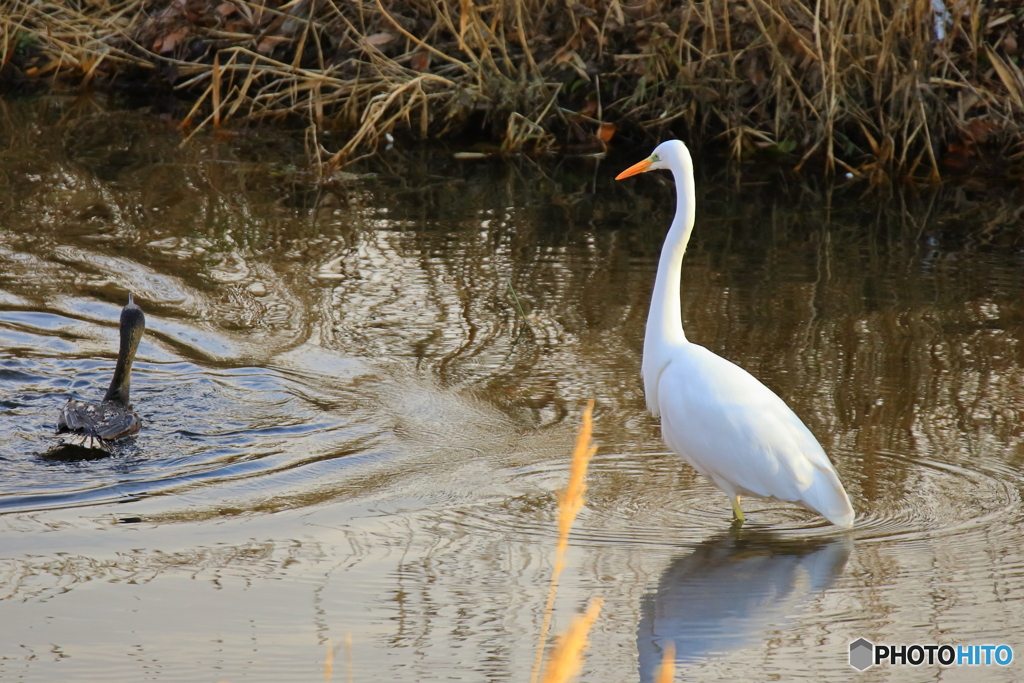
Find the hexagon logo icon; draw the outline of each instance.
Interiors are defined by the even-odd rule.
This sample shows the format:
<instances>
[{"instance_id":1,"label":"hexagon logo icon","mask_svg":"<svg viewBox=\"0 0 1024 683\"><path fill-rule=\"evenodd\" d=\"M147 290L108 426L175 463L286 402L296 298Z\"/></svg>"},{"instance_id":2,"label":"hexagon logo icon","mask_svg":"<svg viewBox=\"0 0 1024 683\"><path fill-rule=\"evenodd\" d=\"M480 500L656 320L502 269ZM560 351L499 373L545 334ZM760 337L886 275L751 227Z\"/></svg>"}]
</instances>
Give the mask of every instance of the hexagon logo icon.
<instances>
[{"instance_id":1,"label":"hexagon logo icon","mask_svg":"<svg viewBox=\"0 0 1024 683\"><path fill-rule=\"evenodd\" d=\"M872 643L864 638L860 638L850 643L849 648L849 662L851 666L860 671L863 671L873 665L873 651L874 647Z\"/></svg>"}]
</instances>

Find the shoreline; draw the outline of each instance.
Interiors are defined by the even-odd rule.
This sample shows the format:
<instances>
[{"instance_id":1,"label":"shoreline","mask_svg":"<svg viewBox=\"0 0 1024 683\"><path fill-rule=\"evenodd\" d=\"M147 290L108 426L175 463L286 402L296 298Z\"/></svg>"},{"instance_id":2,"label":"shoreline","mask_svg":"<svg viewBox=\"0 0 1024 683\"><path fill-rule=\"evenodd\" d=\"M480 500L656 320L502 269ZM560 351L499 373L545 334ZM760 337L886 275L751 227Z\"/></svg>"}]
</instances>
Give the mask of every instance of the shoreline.
<instances>
[{"instance_id":1,"label":"shoreline","mask_svg":"<svg viewBox=\"0 0 1024 683\"><path fill-rule=\"evenodd\" d=\"M6 91L97 90L134 92L133 97L172 98L178 103L171 115L187 136L205 129L281 123L306 129L309 160L324 172L336 170L394 138L432 140L472 136L508 153L572 148L599 152L615 139L646 147L657 138L684 137L696 146L722 145L733 160L772 158L795 170L810 167L880 183L895 179L930 181L981 165L1005 166L1019 162L1024 140L1024 77L1017 63L1024 36L1024 14L970 0L953 12L932 2L858 4L855 0L803 3L798 1L696 2L595 0L574 6L540 0L483 6L467 0L419 5L405 1L339 4L333 0L247 2L243 0L106 1L78 10L59 3L15 0L2 25L0 84Z\"/></svg>"}]
</instances>

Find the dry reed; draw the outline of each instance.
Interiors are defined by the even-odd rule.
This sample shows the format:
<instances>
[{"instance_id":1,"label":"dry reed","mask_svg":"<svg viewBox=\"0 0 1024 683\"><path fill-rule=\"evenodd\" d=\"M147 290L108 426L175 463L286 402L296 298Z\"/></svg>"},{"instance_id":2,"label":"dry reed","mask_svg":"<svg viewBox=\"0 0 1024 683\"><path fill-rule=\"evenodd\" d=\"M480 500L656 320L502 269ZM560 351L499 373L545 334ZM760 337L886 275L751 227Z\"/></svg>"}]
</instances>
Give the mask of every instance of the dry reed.
<instances>
[{"instance_id":1,"label":"dry reed","mask_svg":"<svg viewBox=\"0 0 1024 683\"><path fill-rule=\"evenodd\" d=\"M353 0L100 0L60 2L9 0L0 19L0 80L8 83L141 84L171 86L195 102L182 124L188 130L243 121L291 118L310 128L311 156L330 170L373 148L387 134L403 132L421 138L481 131L509 151L577 143L600 147L623 127L655 137L684 133L695 143L716 137L727 142L733 155L770 154L791 158L798 167L810 160L877 180L897 168L904 173L935 177L945 156L951 166L969 164L985 147L1009 153L1020 150L1024 81L1019 64L1024 44L1024 16L1005 3L959 0L935 8L930 0L691 0L587 0L581 4L534 0L480 4L472 0ZM333 151L319 143L326 129L348 131Z\"/></svg>"},{"instance_id":2,"label":"dry reed","mask_svg":"<svg viewBox=\"0 0 1024 683\"><path fill-rule=\"evenodd\" d=\"M557 494L559 536L555 554L555 559L530 683L536 683L550 626L559 578L565 566L565 555L568 545L568 538L573 524L585 501L586 483L586 474L589 463L596 451L591 442L594 400L590 400L585 410L576 440L566 489ZM576 620L559 642L549 659L548 670L549 674L553 667L559 671L566 672L578 669L574 662L579 658L586 643L586 634L600 610L601 602L599 598L591 602L585 616ZM565 678L551 679L547 674L543 680L569 680Z\"/></svg>"}]
</instances>

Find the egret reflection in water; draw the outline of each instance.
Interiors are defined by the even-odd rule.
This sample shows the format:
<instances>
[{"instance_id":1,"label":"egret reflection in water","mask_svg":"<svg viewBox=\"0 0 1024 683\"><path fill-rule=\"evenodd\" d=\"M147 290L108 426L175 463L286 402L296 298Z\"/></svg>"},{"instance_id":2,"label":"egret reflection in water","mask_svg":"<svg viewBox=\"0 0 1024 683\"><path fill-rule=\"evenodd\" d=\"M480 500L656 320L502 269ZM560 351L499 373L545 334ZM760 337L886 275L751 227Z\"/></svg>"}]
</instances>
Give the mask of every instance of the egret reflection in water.
<instances>
[{"instance_id":1,"label":"egret reflection in water","mask_svg":"<svg viewBox=\"0 0 1024 683\"><path fill-rule=\"evenodd\" d=\"M637 640L641 681L651 681L669 642L675 643L677 664L694 663L755 644L770 629L779 627L806 603L831 586L844 570L852 549L852 541L846 537L829 540L803 540L783 539L769 532L732 529L700 543L692 552L674 559L661 575L657 587L642 598Z\"/></svg>"}]
</instances>

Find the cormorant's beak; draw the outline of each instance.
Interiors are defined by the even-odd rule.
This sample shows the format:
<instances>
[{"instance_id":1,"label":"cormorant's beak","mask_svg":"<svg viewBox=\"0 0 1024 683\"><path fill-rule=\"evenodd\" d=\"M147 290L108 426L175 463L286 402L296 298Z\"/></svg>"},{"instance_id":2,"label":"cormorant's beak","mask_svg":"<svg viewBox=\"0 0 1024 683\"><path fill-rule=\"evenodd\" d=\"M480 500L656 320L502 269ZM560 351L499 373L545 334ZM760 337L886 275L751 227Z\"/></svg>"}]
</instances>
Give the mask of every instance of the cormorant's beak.
<instances>
[{"instance_id":1,"label":"cormorant's beak","mask_svg":"<svg viewBox=\"0 0 1024 683\"><path fill-rule=\"evenodd\" d=\"M619 180L647 171L653 162L650 157L635 164L617 175L615 179Z\"/></svg>"}]
</instances>

